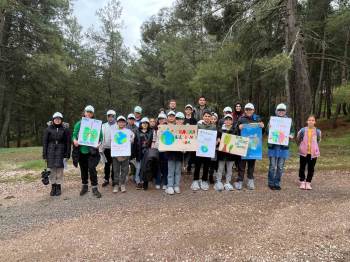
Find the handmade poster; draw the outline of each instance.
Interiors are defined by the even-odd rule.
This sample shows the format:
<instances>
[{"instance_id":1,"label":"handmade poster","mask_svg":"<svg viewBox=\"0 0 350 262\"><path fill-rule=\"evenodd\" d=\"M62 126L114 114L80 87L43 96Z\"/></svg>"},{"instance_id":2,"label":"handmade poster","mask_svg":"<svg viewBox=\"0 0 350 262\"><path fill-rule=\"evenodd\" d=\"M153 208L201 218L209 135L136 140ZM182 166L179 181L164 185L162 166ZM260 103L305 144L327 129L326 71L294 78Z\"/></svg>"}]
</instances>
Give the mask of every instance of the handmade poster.
<instances>
[{"instance_id":1,"label":"handmade poster","mask_svg":"<svg viewBox=\"0 0 350 262\"><path fill-rule=\"evenodd\" d=\"M290 129L291 127L292 120L291 118L277 117L271 117L270 120L269 124L269 128L268 143L273 144L288 146L289 142Z\"/></svg>"},{"instance_id":2,"label":"handmade poster","mask_svg":"<svg viewBox=\"0 0 350 262\"><path fill-rule=\"evenodd\" d=\"M82 117L78 138L78 141L79 145L83 145L87 146L96 147L98 146L100 136L102 121L94 119Z\"/></svg>"},{"instance_id":3,"label":"handmade poster","mask_svg":"<svg viewBox=\"0 0 350 262\"><path fill-rule=\"evenodd\" d=\"M251 159L262 160L262 128L257 124L244 124L242 129L241 132L241 136L249 138L249 145L247 153L248 154L244 157L241 158L247 160Z\"/></svg>"},{"instance_id":4,"label":"handmade poster","mask_svg":"<svg viewBox=\"0 0 350 262\"><path fill-rule=\"evenodd\" d=\"M123 129L121 130L117 128L111 128L111 156L114 157L122 157L131 156L131 137L132 135L130 130L128 129Z\"/></svg>"},{"instance_id":5,"label":"handmade poster","mask_svg":"<svg viewBox=\"0 0 350 262\"><path fill-rule=\"evenodd\" d=\"M233 135L225 133L223 133L221 138L219 147L219 151L236 155L242 156L246 157L248 149L249 145L249 138L240 136Z\"/></svg>"},{"instance_id":6,"label":"handmade poster","mask_svg":"<svg viewBox=\"0 0 350 262\"><path fill-rule=\"evenodd\" d=\"M158 127L159 145L159 151L197 151L197 125L161 125Z\"/></svg>"},{"instance_id":7,"label":"handmade poster","mask_svg":"<svg viewBox=\"0 0 350 262\"><path fill-rule=\"evenodd\" d=\"M196 156L204 157L213 158L215 157L216 145L217 135L217 131L201 129L198 129L198 134L197 139L198 143L197 146Z\"/></svg>"}]
</instances>

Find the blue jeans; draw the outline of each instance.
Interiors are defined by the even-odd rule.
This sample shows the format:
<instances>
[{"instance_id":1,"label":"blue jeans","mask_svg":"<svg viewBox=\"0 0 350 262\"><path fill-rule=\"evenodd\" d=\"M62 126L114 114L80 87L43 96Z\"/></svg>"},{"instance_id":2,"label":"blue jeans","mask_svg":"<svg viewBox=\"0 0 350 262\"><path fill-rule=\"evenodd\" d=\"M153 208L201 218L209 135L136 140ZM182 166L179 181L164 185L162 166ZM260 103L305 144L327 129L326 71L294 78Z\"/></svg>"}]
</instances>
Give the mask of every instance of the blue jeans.
<instances>
[{"instance_id":1,"label":"blue jeans","mask_svg":"<svg viewBox=\"0 0 350 262\"><path fill-rule=\"evenodd\" d=\"M140 170L141 172L141 161L136 161L136 171L135 176L134 180L135 178L135 183L137 184L141 183Z\"/></svg>"},{"instance_id":2,"label":"blue jeans","mask_svg":"<svg viewBox=\"0 0 350 262\"><path fill-rule=\"evenodd\" d=\"M160 152L159 155L159 165L157 174L156 179L156 185L162 185L160 184L167 185L168 167L168 161L164 152Z\"/></svg>"},{"instance_id":3,"label":"blue jeans","mask_svg":"<svg viewBox=\"0 0 350 262\"><path fill-rule=\"evenodd\" d=\"M268 179L268 185L271 186L280 186L281 177L282 177L284 169L285 159L286 158L270 157L269 158L270 162L269 166Z\"/></svg>"},{"instance_id":4,"label":"blue jeans","mask_svg":"<svg viewBox=\"0 0 350 262\"><path fill-rule=\"evenodd\" d=\"M178 187L180 186L181 172L182 161L168 160L168 182L167 186L170 187Z\"/></svg>"}]
</instances>

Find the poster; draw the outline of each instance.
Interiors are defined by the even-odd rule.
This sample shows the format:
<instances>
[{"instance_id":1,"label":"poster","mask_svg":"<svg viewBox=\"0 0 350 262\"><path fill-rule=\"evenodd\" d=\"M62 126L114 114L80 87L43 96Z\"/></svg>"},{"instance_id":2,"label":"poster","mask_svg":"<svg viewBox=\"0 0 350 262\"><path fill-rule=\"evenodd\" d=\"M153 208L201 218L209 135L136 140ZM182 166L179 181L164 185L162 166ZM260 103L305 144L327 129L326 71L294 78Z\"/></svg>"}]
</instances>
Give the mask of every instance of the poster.
<instances>
[{"instance_id":1,"label":"poster","mask_svg":"<svg viewBox=\"0 0 350 262\"><path fill-rule=\"evenodd\" d=\"M290 129L291 127L292 120L291 118L279 117L271 117L270 120L269 124L269 128L268 143L273 144L288 146L289 142Z\"/></svg>"},{"instance_id":2,"label":"poster","mask_svg":"<svg viewBox=\"0 0 350 262\"><path fill-rule=\"evenodd\" d=\"M197 144L196 156L212 158L216 157L215 156L216 147L217 135L217 131L201 129L198 129Z\"/></svg>"},{"instance_id":3,"label":"poster","mask_svg":"<svg viewBox=\"0 0 350 262\"><path fill-rule=\"evenodd\" d=\"M221 138L219 147L219 151L236 155L243 156L245 157L247 154L249 143L249 138L240 136L233 135L225 133L223 133Z\"/></svg>"},{"instance_id":4,"label":"poster","mask_svg":"<svg viewBox=\"0 0 350 262\"><path fill-rule=\"evenodd\" d=\"M94 119L82 117L78 138L78 141L79 145L91 146L96 148L98 146L100 135L102 123L102 121Z\"/></svg>"},{"instance_id":5,"label":"poster","mask_svg":"<svg viewBox=\"0 0 350 262\"><path fill-rule=\"evenodd\" d=\"M131 156L131 140L132 134L130 130L128 129L123 129L121 130L115 127L111 129L111 155L112 157Z\"/></svg>"},{"instance_id":6,"label":"poster","mask_svg":"<svg viewBox=\"0 0 350 262\"><path fill-rule=\"evenodd\" d=\"M242 129L241 132L241 136L249 138L249 145L247 153L248 154L244 157L241 158L245 160L250 159L262 160L262 128L257 124L244 124Z\"/></svg>"},{"instance_id":7,"label":"poster","mask_svg":"<svg viewBox=\"0 0 350 262\"><path fill-rule=\"evenodd\" d=\"M159 151L197 151L197 125L161 125L158 127L159 147Z\"/></svg>"}]
</instances>

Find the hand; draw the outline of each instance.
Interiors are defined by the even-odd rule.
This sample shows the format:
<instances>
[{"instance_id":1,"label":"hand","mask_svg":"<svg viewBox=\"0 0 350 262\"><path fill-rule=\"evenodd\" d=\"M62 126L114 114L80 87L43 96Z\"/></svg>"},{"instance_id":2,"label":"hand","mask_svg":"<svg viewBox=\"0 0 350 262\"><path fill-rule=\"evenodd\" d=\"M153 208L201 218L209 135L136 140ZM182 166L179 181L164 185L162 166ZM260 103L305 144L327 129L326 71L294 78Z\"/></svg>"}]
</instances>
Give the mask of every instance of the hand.
<instances>
[{"instance_id":1,"label":"hand","mask_svg":"<svg viewBox=\"0 0 350 262\"><path fill-rule=\"evenodd\" d=\"M244 129L243 128L243 124L240 124L239 127L240 130Z\"/></svg>"},{"instance_id":2,"label":"hand","mask_svg":"<svg viewBox=\"0 0 350 262\"><path fill-rule=\"evenodd\" d=\"M293 135L289 135L290 140L291 139L294 139L294 136Z\"/></svg>"},{"instance_id":3,"label":"hand","mask_svg":"<svg viewBox=\"0 0 350 262\"><path fill-rule=\"evenodd\" d=\"M259 122L259 126L262 128L264 128L264 123L263 122Z\"/></svg>"},{"instance_id":4,"label":"hand","mask_svg":"<svg viewBox=\"0 0 350 262\"><path fill-rule=\"evenodd\" d=\"M77 140L73 140L73 143L76 148L77 146L78 148L79 144Z\"/></svg>"}]
</instances>

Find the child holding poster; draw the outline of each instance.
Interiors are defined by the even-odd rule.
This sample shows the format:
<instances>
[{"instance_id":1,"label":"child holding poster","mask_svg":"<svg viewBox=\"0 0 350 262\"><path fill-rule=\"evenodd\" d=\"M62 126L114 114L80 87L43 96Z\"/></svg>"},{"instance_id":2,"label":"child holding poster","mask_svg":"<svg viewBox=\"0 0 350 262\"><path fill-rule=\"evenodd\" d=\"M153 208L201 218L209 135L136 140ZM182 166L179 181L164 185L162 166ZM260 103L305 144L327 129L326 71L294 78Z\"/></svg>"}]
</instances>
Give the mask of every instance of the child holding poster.
<instances>
[{"instance_id":1,"label":"child holding poster","mask_svg":"<svg viewBox=\"0 0 350 262\"><path fill-rule=\"evenodd\" d=\"M221 191L224 189L228 191L232 191L233 187L231 183L233 166L235 160L238 156L232 154L219 151L217 151L218 165L218 169L216 178L216 182L213 188L217 191ZM218 142L219 144L223 133L226 133L234 135L236 134L236 131L233 125L233 118L232 114L226 114L224 117L224 123L221 128L220 126L219 128L218 135ZM225 167L226 169L226 182L223 186L222 179L223 173L225 172Z\"/></svg>"},{"instance_id":2,"label":"child holding poster","mask_svg":"<svg viewBox=\"0 0 350 262\"><path fill-rule=\"evenodd\" d=\"M129 170L129 161L131 154L131 143L133 143L134 137L134 133L130 130L126 128L126 118L123 116L118 116L115 128L112 132L112 153L111 151L113 162L113 168L114 180L113 193L117 193L119 191L119 187L122 193L126 192L126 188L125 186L126 182L126 178L128 174ZM124 150L121 152L120 147ZM127 148L123 147L125 144Z\"/></svg>"},{"instance_id":3,"label":"child holding poster","mask_svg":"<svg viewBox=\"0 0 350 262\"><path fill-rule=\"evenodd\" d=\"M241 190L243 186L244 175L247 164L248 166L247 175L248 179L247 183L247 187L250 191L255 189L254 180L254 171L256 159L241 159L239 163L238 170L238 176L237 180L234 185L237 190ZM264 128L264 124L259 116L254 113L255 112L255 108L253 104L249 103L245 105L244 110L244 114L238 119L237 124L237 131L238 135L241 135L241 131L243 128L245 124L249 124L256 123L260 128Z\"/></svg>"},{"instance_id":4,"label":"child holding poster","mask_svg":"<svg viewBox=\"0 0 350 262\"><path fill-rule=\"evenodd\" d=\"M314 168L316 164L316 160L320 155L319 145L318 145L321 140L321 131L315 127L316 121L316 117L312 115L307 118L307 127L302 128L297 135L297 141L299 145L300 165L299 171L300 189L310 190L312 189L311 184L312 179L314 174ZM305 181L305 172L306 164L308 167L308 173Z\"/></svg>"},{"instance_id":5,"label":"child holding poster","mask_svg":"<svg viewBox=\"0 0 350 262\"><path fill-rule=\"evenodd\" d=\"M167 188L165 191L167 194L172 195L175 193L179 194L181 192L180 189L181 172L182 162L184 158L184 152L174 151L170 151L166 153L168 161L168 169L167 184ZM183 125L184 123L185 117L183 113L181 112L177 112L175 116L175 125Z\"/></svg>"},{"instance_id":6,"label":"child holding poster","mask_svg":"<svg viewBox=\"0 0 350 262\"><path fill-rule=\"evenodd\" d=\"M284 169L284 165L286 160L289 156L289 146L282 143L281 139L273 139L277 141L269 141L272 143L268 143L269 170L268 173L268 187L272 190L281 190L280 184ZM275 113L275 116L279 118L286 118L286 120L291 120L286 116L287 108L285 104L282 103L277 105ZM289 134L287 138L292 139L294 138L294 129L291 123L289 129ZM271 127L271 119L268 126L270 132L272 132ZM276 134L278 135L273 134L273 135L281 137L286 134ZM282 129L277 131L282 132ZM281 128L281 125L278 127ZM270 138L270 133L269 136Z\"/></svg>"}]
</instances>

